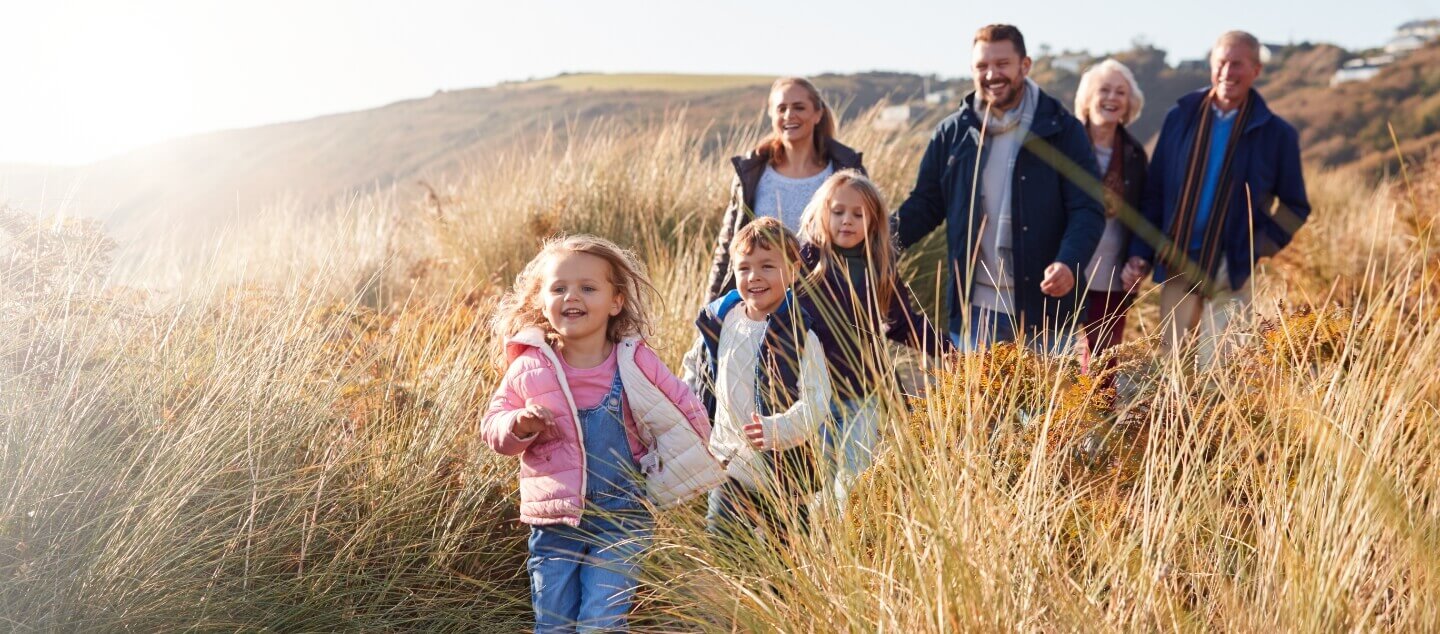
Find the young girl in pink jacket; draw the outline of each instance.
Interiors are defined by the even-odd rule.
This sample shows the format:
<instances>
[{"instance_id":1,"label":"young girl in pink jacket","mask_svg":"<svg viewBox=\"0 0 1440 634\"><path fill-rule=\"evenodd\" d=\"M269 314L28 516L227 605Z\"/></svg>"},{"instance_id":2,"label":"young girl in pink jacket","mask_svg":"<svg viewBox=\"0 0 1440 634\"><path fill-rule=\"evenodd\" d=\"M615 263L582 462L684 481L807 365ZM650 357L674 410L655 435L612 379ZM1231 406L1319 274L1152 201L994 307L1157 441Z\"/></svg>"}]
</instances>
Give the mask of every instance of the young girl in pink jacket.
<instances>
[{"instance_id":1,"label":"young girl in pink jacket","mask_svg":"<svg viewBox=\"0 0 1440 634\"><path fill-rule=\"evenodd\" d=\"M513 289L502 298L494 321L497 332L507 336L508 369L484 416L481 430L488 445L500 454L520 456L521 521L531 526L528 562L537 633L577 628L624 629L633 597L637 559L654 523L646 501L664 508L708 491L723 479L723 469L707 449L710 427L703 405L642 341L648 329L645 292L654 290L635 256L610 242L593 236L574 236L547 243L519 275Z\"/></svg>"}]
</instances>

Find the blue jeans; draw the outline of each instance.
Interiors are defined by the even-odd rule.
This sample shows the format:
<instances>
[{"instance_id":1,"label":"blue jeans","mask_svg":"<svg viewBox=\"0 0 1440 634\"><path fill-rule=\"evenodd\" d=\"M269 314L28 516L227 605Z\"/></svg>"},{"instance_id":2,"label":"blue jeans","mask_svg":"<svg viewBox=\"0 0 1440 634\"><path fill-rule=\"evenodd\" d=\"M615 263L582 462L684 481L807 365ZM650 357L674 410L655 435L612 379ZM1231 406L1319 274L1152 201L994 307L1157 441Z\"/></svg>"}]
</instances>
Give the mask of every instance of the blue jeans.
<instances>
[{"instance_id":1,"label":"blue jeans","mask_svg":"<svg viewBox=\"0 0 1440 634\"><path fill-rule=\"evenodd\" d=\"M995 311L971 304L969 331L966 337L952 330L950 334L952 343L963 352L980 352L997 343L1017 342L1016 325L1012 316L1007 313ZM1036 353L1060 354L1072 347L1073 329L1067 324L1064 328L1056 330L1045 330L1037 337L1029 338L1025 346Z\"/></svg>"},{"instance_id":2,"label":"blue jeans","mask_svg":"<svg viewBox=\"0 0 1440 634\"><path fill-rule=\"evenodd\" d=\"M829 471L833 478L832 490L840 509L844 509L848 498L848 494L856 478L871 466L879 437L877 399L873 394L860 399L837 402L832 407L832 420L821 428L822 445L825 449Z\"/></svg>"},{"instance_id":3,"label":"blue jeans","mask_svg":"<svg viewBox=\"0 0 1440 634\"><path fill-rule=\"evenodd\" d=\"M586 469L586 504L579 526L555 525L533 527L529 541L530 556L528 560L536 633L625 629L633 598L638 559L653 530L653 519L643 507L643 488L624 428L623 387L618 370L612 379L610 390L597 406L577 410L582 429Z\"/></svg>"},{"instance_id":4,"label":"blue jeans","mask_svg":"<svg viewBox=\"0 0 1440 634\"><path fill-rule=\"evenodd\" d=\"M635 578L639 557L650 537L653 520L643 511L610 512L587 509L578 528L562 524L531 527L527 565L530 578L536 633L624 630L636 585Z\"/></svg>"}]
</instances>

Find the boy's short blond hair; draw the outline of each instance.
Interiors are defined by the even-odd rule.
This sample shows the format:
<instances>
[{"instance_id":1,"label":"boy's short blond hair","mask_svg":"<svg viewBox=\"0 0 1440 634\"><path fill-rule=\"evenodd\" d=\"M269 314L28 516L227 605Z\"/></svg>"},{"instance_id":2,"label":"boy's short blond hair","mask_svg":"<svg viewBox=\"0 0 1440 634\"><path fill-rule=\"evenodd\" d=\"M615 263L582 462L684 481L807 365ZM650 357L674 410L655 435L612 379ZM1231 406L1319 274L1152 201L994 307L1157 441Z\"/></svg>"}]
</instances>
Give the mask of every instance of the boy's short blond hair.
<instances>
[{"instance_id":1,"label":"boy's short blond hair","mask_svg":"<svg viewBox=\"0 0 1440 634\"><path fill-rule=\"evenodd\" d=\"M800 260L800 245L797 236L774 217L764 217L756 219L742 227L735 235L730 246L730 254L733 262L742 254L747 255L753 253L756 248L780 251L786 262L799 266Z\"/></svg>"}]
</instances>

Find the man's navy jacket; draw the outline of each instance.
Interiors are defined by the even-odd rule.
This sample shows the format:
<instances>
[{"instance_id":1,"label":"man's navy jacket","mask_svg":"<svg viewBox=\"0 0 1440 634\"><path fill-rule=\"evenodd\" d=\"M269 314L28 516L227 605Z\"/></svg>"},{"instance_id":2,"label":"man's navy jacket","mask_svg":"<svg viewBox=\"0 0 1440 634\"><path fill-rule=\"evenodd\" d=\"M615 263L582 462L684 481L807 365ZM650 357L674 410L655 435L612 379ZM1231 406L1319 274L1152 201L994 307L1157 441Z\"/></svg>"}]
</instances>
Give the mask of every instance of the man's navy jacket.
<instances>
[{"instance_id":1,"label":"man's navy jacket","mask_svg":"<svg viewBox=\"0 0 1440 634\"><path fill-rule=\"evenodd\" d=\"M1093 193L1098 191L1098 169L1092 145L1082 124L1055 99L1040 90L1034 121L1017 157L1012 179L1012 227L1014 298L1017 314L1012 316L1032 333L1069 323L1085 290L1084 272L1103 231L1105 221L1102 203ZM902 248L916 243L943 222L947 224L949 275L949 331L960 334L967 310L968 294L959 292L962 285L972 283L971 263L976 262L983 210L975 188L979 172L977 164L989 151L979 147L982 116L974 107L975 93L969 94L958 111L939 123L923 156L914 190L896 213L896 232ZM1074 290L1059 299L1044 295L1039 288L1046 268L1053 262L1066 263L1077 280Z\"/></svg>"}]
</instances>

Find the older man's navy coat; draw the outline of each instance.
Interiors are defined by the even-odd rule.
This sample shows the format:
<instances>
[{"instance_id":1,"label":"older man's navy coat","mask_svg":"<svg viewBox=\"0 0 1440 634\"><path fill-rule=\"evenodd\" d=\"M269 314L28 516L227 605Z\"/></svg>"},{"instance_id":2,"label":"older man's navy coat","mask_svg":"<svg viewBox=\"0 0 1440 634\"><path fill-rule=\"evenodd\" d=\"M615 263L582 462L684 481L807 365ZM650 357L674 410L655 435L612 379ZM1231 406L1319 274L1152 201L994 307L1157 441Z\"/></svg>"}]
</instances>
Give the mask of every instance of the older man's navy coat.
<instances>
[{"instance_id":1,"label":"older man's navy coat","mask_svg":"<svg viewBox=\"0 0 1440 634\"><path fill-rule=\"evenodd\" d=\"M1231 288L1239 288L1248 280L1256 259L1274 254L1287 245L1311 213L1303 178L1297 131L1270 110L1257 91L1252 89L1248 98L1254 101L1249 121L1242 132L1231 170L1234 181L1221 242ZM1173 224L1202 103L1209 88L1187 94L1167 113L1150 164L1141 210L1147 221L1170 237ZM1130 254L1154 261L1158 245L1155 239L1142 239L1142 231L1131 240ZM1163 282L1174 275L1162 261L1155 264L1154 281Z\"/></svg>"},{"instance_id":2,"label":"older man's navy coat","mask_svg":"<svg viewBox=\"0 0 1440 634\"><path fill-rule=\"evenodd\" d=\"M1040 91L1035 118L1013 170L1012 217L1016 318L1031 333L1070 323L1086 288L1083 273L1104 229L1103 205L1094 194L1099 192L1098 169L1093 149L1083 125L1054 98ZM974 110L975 93L969 94L959 110L939 123L922 158L916 185L896 214L896 230L901 247L911 246L944 222L947 226L949 268L952 282L949 286L949 331L961 333L964 316L968 310L968 289L962 294L961 285L973 283L970 266L976 261L983 209L979 202L977 161L983 160L989 151L980 147L982 114ZM1044 295L1040 289L1045 270L1053 261L1066 264L1078 280L1075 289L1059 299Z\"/></svg>"}]
</instances>

